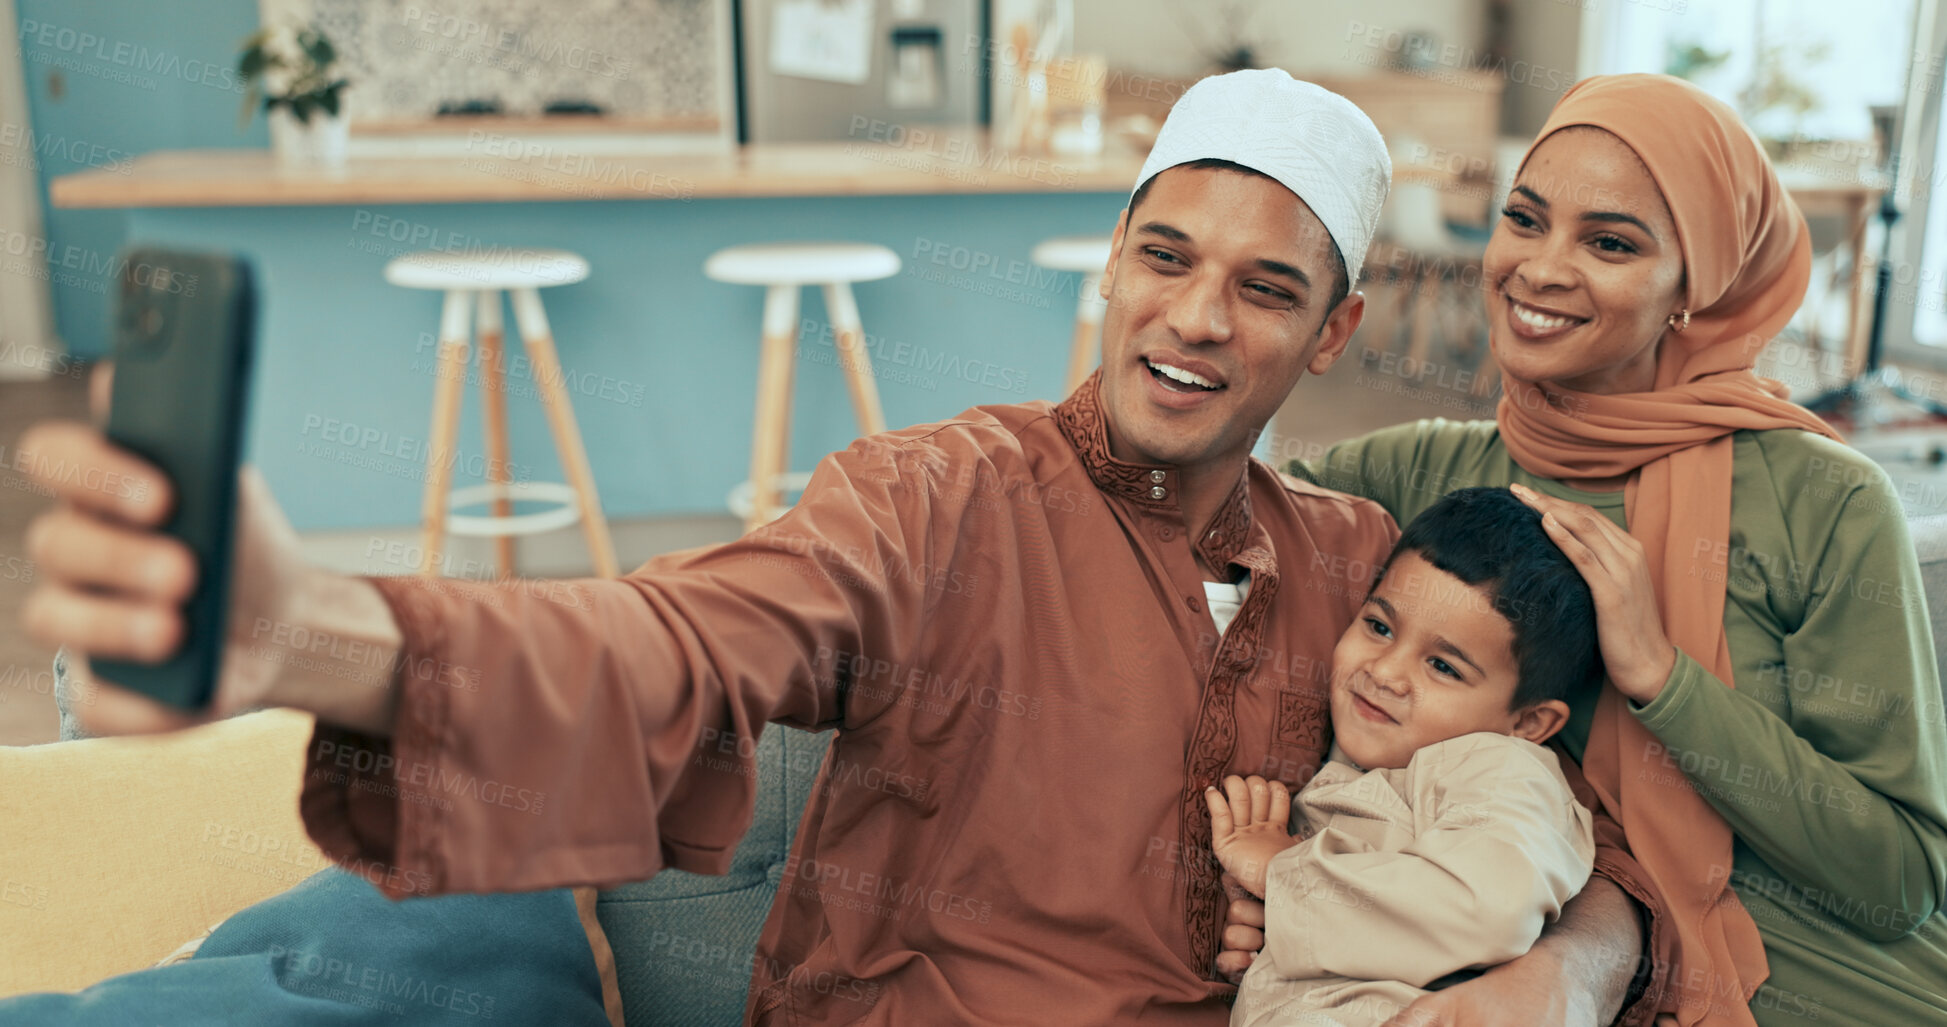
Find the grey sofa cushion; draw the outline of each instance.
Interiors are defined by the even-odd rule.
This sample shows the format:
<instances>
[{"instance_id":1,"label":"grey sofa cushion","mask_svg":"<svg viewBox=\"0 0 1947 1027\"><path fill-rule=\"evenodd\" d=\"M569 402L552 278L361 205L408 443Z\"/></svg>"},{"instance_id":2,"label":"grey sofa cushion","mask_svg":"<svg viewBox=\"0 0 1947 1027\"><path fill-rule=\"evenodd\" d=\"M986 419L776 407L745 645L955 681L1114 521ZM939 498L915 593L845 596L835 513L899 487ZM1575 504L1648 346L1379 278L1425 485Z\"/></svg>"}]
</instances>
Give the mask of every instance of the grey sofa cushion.
<instances>
[{"instance_id":1,"label":"grey sofa cushion","mask_svg":"<svg viewBox=\"0 0 1947 1027\"><path fill-rule=\"evenodd\" d=\"M670 870L644 881L601 892L596 911L617 958L619 984L628 1027L703 1027L741 1024L756 942L783 874L787 854L831 737L772 726L764 731L757 748L758 793L751 827L734 853L729 874L718 878Z\"/></svg>"}]
</instances>

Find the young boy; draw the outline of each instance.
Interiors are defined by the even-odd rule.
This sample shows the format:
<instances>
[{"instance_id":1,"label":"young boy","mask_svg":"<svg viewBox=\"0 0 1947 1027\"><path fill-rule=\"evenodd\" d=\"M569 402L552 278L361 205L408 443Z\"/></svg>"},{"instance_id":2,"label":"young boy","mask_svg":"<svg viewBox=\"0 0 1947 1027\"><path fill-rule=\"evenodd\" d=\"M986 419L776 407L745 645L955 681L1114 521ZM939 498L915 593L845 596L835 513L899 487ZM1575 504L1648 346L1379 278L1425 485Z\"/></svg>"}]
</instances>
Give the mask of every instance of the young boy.
<instances>
[{"instance_id":1,"label":"young boy","mask_svg":"<svg viewBox=\"0 0 1947 1027\"><path fill-rule=\"evenodd\" d=\"M1330 694L1334 741L1330 759L1292 801L1282 783L1232 776L1206 792L1213 819L1213 850L1227 871L1266 903L1266 945L1243 979L1231 1019L1233 1027L1285 1024L1378 1025L1444 978L1520 957L1590 877L1594 851L1590 813L1575 801L1554 754L1541 745L1569 719L1569 700L1599 686L1601 669L1592 598L1579 572L1544 533L1537 514L1501 488L1469 488L1449 495L1408 524L1360 613L1335 647Z\"/></svg>"}]
</instances>

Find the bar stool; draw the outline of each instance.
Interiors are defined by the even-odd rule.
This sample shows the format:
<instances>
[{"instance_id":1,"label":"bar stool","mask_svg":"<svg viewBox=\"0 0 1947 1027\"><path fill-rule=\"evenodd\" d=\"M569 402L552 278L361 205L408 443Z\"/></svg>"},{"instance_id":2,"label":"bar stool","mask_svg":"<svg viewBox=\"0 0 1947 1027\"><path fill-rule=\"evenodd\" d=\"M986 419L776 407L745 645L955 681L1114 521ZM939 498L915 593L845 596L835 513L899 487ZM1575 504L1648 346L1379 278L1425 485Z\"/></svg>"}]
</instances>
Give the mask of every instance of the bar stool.
<instances>
[{"instance_id":1,"label":"bar stool","mask_svg":"<svg viewBox=\"0 0 1947 1027\"><path fill-rule=\"evenodd\" d=\"M886 425L851 283L883 279L898 274L902 262L893 250L874 244L842 242L745 244L720 250L705 260L705 276L726 283L766 286L754 425L750 478L730 491L729 508L743 518L746 531L771 521L782 513L781 490L801 490L809 475L786 473L792 389L801 287L821 285L834 334L838 361L844 372L862 436L884 432Z\"/></svg>"},{"instance_id":2,"label":"bar stool","mask_svg":"<svg viewBox=\"0 0 1947 1027\"><path fill-rule=\"evenodd\" d=\"M496 538L498 573L513 576L515 536L539 533L581 521L595 574L612 578L618 573L614 551L538 289L582 281L590 265L577 254L554 250L495 249L482 253L457 254L434 251L409 254L390 261L383 272L387 282L399 287L444 291L439 337L439 355L422 511L422 575L434 576L441 565L446 534ZM568 484L510 481L502 357L502 293L508 294ZM470 306L476 311L472 330L478 340L488 483L449 492L464 382L469 358ZM554 502L561 505L535 513L513 515L513 500ZM460 516L448 510L486 502L492 503L492 516Z\"/></svg>"},{"instance_id":3,"label":"bar stool","mask_svg":"<svg viewBox=\"0 0 1947 1027\"><path fill-rule=\"evenodd\" d=\"M1099 295L1100 282L1110 256L1113 238L1105 235L1048 238L1033 249L1031 258L1036 264L1053 270L1079 272L1083 275L1079 290L1078 306L1064 394L1072 393L1090 373L1099 353L1099 334L1107 304Z\"/></svg>"}]
</instances>

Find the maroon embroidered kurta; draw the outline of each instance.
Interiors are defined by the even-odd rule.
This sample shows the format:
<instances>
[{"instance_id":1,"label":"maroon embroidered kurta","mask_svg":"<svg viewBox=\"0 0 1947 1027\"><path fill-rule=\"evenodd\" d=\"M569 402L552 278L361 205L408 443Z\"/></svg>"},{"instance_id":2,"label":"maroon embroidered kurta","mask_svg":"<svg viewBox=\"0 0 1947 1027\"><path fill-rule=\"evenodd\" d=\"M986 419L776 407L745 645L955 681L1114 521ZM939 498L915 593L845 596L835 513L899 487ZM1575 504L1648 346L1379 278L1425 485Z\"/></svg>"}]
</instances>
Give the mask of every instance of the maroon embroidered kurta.
<instances>
[{"instance_id":1,"label":"maroon embroidered kurta","mask_svg":"<svg viewBox=\"0 0 1947 1027\"><path fill-rule=\"evenodd\" d=\"M1208 530L1194 538L1177 509L1177 471L1112 459L1093 381L1063 403L981 407L952 420L865 438L823 461L799 504L777 522L728 545L661 556L621 579L551 586L375 578L403 627L406 660L395 735L387 741L321 726L301 802L309 830L327 853L364 871L391 893L516 890L640 880L666 867L721 874L752 813L754 740L769 722L836 732L757 951L748 1016L753 1023L812 1024L1226 1022L1232 986L1214 977L1223 907L1201 788L1228 773L1261 774L1301 787L1326 754L1329 656L1397 532L1378 504L1296 482L1253 460ZM1252 576L1248 597L1225 635L1211 621L1193 548L1213 567Z\"/></svg>"}]
</instances>

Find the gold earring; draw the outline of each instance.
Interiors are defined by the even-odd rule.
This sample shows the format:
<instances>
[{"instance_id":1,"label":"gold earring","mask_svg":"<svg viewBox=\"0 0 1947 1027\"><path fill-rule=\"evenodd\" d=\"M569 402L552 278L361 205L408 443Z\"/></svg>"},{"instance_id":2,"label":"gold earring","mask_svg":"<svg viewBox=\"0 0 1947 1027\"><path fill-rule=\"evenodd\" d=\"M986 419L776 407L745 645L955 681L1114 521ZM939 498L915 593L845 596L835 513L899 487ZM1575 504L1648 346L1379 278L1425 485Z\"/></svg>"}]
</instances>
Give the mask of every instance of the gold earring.
<instances>
[{"instance_id":1,"label":"gold earring","mask_svg":"<svg viewBox=\"0 0 1947 1027\"><path fill-rule=\"evenodd\" d=\"M1672 331L1680 333L1687 329L1691 320L1690 312L1686 307L1680 311L1681 320L1679 324L1679 314L1673 314L1668 317L1667 322Z\"/></svg>"}]
</instances>

